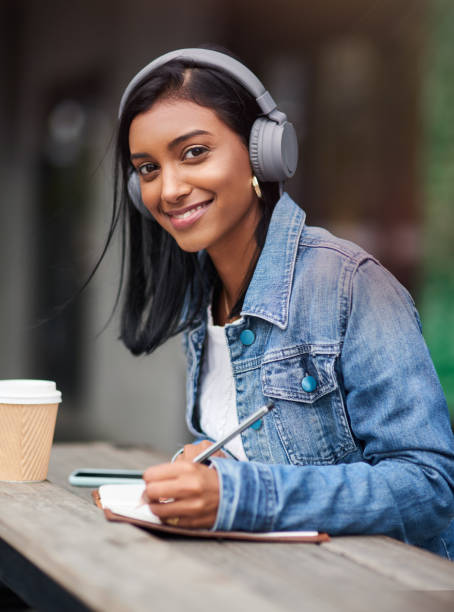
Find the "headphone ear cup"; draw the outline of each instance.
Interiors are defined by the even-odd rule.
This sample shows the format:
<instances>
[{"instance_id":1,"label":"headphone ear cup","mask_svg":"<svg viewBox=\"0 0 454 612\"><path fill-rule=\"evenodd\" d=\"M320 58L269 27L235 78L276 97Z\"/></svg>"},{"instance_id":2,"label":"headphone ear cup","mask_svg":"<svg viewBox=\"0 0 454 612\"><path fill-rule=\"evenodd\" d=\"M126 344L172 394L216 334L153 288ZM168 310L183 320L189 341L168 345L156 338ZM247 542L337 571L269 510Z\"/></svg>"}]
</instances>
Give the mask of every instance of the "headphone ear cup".
<instances>
[{"instance_id":1,"label":"headphone ear cup","mask_svg":"<svg viewBox=\"0 0 454 612\"><path fill-rule=\"evenodd\" d=\"M264 176L265 172L262 160L262 153L263 149L261 145L261 133L263 130L263 124L267 122L267 120L262 118L255 119L255 121L251 129L249 143L249 155L254 175L255 175L260 182L265 180Z\"/></svg>"},{"instance_id":2,"label":"headphone ear cup","mask_svg":"<svg viewBox=\"0 0 454 612\"><path fill-rule=\"evenodd\" d=\"M296 133L292 124L286 121L280 124L260 116L253 124L251 131L249 143L249 151L250 159L254 173L259 180L266 182L284 181L295 173L298 159L298 149Z\"/></svg>"},{"instance_id":3,"label":"headphone ear cup","mask_svg":"<svg viewBox=\"0 0 454 612\"><path fill-rule=\"evenodd\" d=\"M128 193L131 200L137 210L146 218L150 220L154 220L154 218L147 208L145 206L142 200L141 190L140 185L140 181L138 175L134 172L132 172L129 178L127 186Z\"/></svg>"}]
</instances>

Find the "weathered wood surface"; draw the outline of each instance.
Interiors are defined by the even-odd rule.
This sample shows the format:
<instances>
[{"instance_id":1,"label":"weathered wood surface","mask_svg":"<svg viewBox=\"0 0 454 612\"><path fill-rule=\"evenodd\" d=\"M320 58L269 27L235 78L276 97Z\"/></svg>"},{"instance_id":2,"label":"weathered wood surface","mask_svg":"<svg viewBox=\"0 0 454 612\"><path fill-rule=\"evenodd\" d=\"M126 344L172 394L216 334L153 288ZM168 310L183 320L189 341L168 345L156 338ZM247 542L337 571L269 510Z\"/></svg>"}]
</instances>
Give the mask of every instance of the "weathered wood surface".
<instances>
[{"instance_id":1,"label":"weathered wood surface","mask_svg":"<svg viewBox=\"0 0 454 612\"><path fill-rule=\"evenodd\" d=\"M90 444L58 444L53 449L48 481L34 484L0 484L0 537L91 609L115 611L146 610L229 610L268 611L304 609L325 612L376 610L422 612L452 610L454 605L454 565L431 554L384 537L342 537L322 545L204 541L156 536L127 524L108 523L100 511L92 504L90 489L70 486L67 479L70 472L81 467L145 468L166 458L144 449L115 448L104 443Z\"/></svg>"}]
</instances>

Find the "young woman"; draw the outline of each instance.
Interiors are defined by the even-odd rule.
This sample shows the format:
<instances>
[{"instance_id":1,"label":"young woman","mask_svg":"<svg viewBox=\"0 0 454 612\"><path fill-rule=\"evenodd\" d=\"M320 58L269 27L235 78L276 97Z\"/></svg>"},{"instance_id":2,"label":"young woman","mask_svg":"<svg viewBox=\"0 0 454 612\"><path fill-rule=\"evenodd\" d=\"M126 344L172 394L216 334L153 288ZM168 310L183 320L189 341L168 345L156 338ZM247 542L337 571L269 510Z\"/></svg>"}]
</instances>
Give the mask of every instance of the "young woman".
<instances>
[{"instance_id":1,"label":"young woman","mask_svg":"<svg viewBox=\"0 0 454 612\"><path fill-rule=\"evenodd\" d=\"M151 467L145 473L147 502L163 521L186 527L253 531L315 529L332 534L386 534L448 557L454 553L454 443L444 396L421 333L419 319L410 295L378 261L355 244L338 238L323 229L306 225L304 211L279 189L296 167L296 142L293 129L256 77L232 57L204 48L169 53L144 68L129 84L121 102L117 150L117 198L127 234L127 283L122 320L122 340L134 354L147 353L182 330L187 358L187 424L200 443L186 446L175 462ZM200 451L271 399L276 408L235 440L207 466L191 462Z\"/></svg>"}]
</instances>

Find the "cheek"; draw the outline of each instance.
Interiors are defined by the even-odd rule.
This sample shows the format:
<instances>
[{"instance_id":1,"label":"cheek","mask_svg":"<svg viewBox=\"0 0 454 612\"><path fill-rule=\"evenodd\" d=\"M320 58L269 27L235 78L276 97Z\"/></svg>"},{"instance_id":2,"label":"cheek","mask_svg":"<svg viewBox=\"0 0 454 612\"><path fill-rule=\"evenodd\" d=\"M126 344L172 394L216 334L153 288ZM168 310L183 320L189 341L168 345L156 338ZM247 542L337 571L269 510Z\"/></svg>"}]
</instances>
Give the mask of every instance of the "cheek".
<instances>
[{"instance_id":1,"label":"cheek","mask_svg":"<svg viewBox=\"0 0 454 612\"><path fill-rule=\"evenodd\" d=\"M171 232L172 228L168 217L161 212L160 205L161 198L160 197L160 190L156 182L151 183L144 183L141 189L142 195L142 200L145 206L152 215L157 223L168 232Z\"/></svg>"},{"instance_id":2,"label":"cheek","mask_svg":"<svg viewBox=\"0 0 454 612\"><path fill-rule=\"evenodd\" d=\"M228 151L230 152L220 157L200 170L200 180L204 182L208 188L210 184L214 190L226 189L231 193L241 191L249 188L252 175L248 153L241 150L237 152Z\"/></svg>"},{"instance_id":3,"label":"cheek","mask_svg":"<svg viewBox=\"0 0 454 612\"><path fill-rule=\"evenodd\" d=\"M156 180L152 182L144 183L141 184L141 188L142 200L148 209L155 217L158 212L158 209L160 201L160 189Z\"/></svg>"}]
</instances>

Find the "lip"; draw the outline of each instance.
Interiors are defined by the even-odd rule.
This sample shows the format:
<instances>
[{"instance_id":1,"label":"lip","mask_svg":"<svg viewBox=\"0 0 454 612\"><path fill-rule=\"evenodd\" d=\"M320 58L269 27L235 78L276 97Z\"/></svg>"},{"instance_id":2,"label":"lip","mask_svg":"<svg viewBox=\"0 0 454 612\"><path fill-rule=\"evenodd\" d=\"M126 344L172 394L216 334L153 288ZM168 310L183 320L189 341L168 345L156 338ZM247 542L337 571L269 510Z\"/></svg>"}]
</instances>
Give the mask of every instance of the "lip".
<instances>
[{"instance_id":1,"label":"lip","mask_svg":"<svg viewBox=\"0 0 454 612\"><path fill-rule=\"evenodd\" d=\"M212 199L201 202L176 210L168 211L165 213L169 218L172 225L175 229L184 229L190 226L203 216L213 201ZM181 215L188 215L182 218Z\"/></svg>"}]
</instances>

